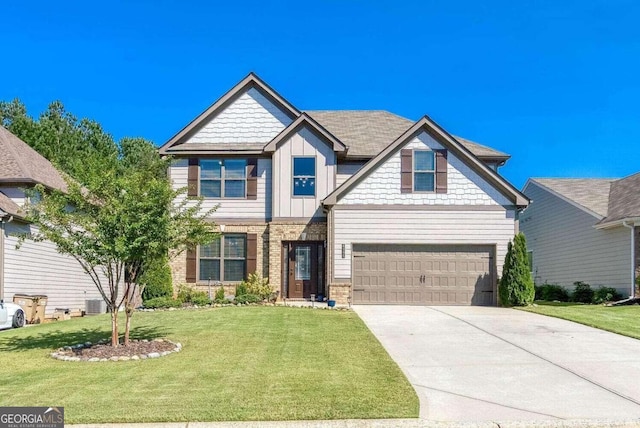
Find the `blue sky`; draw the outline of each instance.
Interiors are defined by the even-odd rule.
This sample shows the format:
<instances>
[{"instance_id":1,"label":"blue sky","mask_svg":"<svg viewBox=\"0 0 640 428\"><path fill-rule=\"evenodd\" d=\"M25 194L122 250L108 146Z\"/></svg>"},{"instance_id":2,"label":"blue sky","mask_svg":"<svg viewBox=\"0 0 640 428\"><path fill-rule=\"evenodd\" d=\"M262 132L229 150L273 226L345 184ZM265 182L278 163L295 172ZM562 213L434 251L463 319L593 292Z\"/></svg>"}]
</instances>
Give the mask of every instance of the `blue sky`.
<instances>
[{"instance_id":1,"label":"blue sky","mask_svg":"<svg viewBox=\"0 0 640 428\"><path fill-rule=\"evenodd\" d=\"M520 188L529 177L621 177L640 171L640 2L634 0L534 1L317 1L313 2L126 0L104 2L29 0L2 3L3 24L0 28L3 61L0 70L0 100L21 99L35 116L51 101L59 98L74 115L96 119L114 136L143 136L161 145L251 70L255 72L300 109L385 109L414 120L427 114L452 133L502 150L514 156L500 172Z\"/></svg>"}]
</instances>

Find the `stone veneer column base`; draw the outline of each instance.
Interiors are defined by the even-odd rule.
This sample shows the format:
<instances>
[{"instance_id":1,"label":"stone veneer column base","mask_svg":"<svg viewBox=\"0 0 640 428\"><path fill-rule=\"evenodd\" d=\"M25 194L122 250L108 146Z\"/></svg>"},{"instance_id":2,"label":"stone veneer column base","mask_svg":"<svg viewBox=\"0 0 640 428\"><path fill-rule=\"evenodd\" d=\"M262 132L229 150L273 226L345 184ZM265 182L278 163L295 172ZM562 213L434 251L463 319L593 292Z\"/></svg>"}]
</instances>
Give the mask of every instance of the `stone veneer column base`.
<instances>
[{"instance_id":1,"label":"stone veneer column base","mask_svg":"<svg viewBox=\"0 0 640 428\"><path fill-rule=\"evenodd\" d=\"M337 305L349 305L351 302L351 283L333 283L329 285L329 299L335 300Z\"/></svg>"}]
</instances>

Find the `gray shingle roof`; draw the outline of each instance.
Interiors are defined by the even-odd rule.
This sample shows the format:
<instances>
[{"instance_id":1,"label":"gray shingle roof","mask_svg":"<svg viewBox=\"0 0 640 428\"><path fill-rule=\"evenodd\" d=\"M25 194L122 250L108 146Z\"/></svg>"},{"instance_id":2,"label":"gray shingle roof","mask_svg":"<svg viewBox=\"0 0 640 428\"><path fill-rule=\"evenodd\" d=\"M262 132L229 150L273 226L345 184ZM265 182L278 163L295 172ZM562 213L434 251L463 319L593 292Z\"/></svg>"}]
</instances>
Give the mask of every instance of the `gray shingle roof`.
<instances>
[{"instance_id":1,"label":"gray shingle roof","mask_svg":"<svg viewBox=\"0 0 640 428\"><path fill-rule=\"evenodd\" d=\"M616 181L611 184L610 194L609 196L607 217L600 222L602 223L616 221L634 217L640 217L640 172L633 175Z\"/></svg>"},{"instance_id":2,"label":"gray shingle roof","mask_svg":"<svg viewBox=\"0 0 640 428\"><path fill-rule=\"evenodd\" d=\"M261 152L264 146L264 143L185 143L172 146L164 150L168 153L175 153L199 151L205 151L218 152L222 151L235 152L235 151L239 152L250 151Z\"/></svg>"},{"instance_id":3,"label":"gray shingle roof","mask_svg":"<svg viewBox=\"0 0 640 428\"><path fill-rule=\"evenodd\" d=\"M0 192L0 211L1 211L10 215L20 215L20 207L15 203L7 196L4 193Z\"/></svg>"},{"instance_id":4,"label":"gray shingle roof","mask_svg":"<svg viewBox=\"0 0 640 428\"><path fill-rule=\"evenodd\" d=\"M550 189L568 199L602 216L607 216L610 190L611 185L617 179L599 179L589 178L585 179L563 178L535 178L531 180L536 182Z\"/></svg>"},{"instance_id":5,"label":"gray shingle roof","mask_svg":"<svg viewBox=\"0 0 640 428\"><path fill-rule=\"evenodd\" d=\"M378 154L415 123L405 118L386 111L378 110L336 110L316 111L305 111L314 119L349 147L347 157L353 157L371 158ZM508 159L510 155L462 138L454 136L458 141L475 155L479 157L491 157Z\"/></svg>"},{"instance_id":6,"label":"gray shingle roof","mask_svg":"<svg viewBox=\"0 0 640 428\"><path fill-rule=\"evenodd\" d=\"M20 139L0 125L0 182L8 182L20 184L30 184L39 183L51 188L63 190L67 188L64 180L56 168L45 158Z\"/></svg>"}]
</instances>

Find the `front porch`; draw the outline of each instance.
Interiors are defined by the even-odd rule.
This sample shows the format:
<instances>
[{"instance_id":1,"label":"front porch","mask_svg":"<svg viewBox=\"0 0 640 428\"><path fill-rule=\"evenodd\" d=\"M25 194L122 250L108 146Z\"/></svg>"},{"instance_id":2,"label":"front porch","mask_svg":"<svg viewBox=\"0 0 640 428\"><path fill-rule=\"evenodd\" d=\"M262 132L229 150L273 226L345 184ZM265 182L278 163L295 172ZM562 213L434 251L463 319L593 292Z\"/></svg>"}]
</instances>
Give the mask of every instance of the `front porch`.
<instances>
[{"instance_id":1,"label":"front porch","mask_svg":"<svg viewBox=\"0 0 640 428\"><path fill-rule=\"evenodd\" d=\"M270 284L279 291L279 295L282 300L310 300L313 294L315 300L322 296L321 301L328 297L326 275L326 253L327 223L323 218L304 223L284 222L272 222L269 226L269 275Z\"/></svg>"}]
</instances>

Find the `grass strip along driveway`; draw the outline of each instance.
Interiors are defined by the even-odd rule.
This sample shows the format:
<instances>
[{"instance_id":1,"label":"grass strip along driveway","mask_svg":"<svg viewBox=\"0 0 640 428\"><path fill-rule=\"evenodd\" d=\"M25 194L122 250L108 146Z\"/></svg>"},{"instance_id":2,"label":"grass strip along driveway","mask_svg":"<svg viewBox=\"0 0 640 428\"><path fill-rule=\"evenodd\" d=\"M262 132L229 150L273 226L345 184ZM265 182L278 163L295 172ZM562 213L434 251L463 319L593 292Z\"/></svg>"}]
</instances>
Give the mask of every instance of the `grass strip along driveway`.
<instances>
[{"instance_id":1,"label":"grass strip along driveway","mask_svg":"<svg viewBox=\"0 0 640 428\"><path fill-rule=\"evenodd\" d=\"M105 315L0 332L0 366L2 370L0 385L0 406L64 406L66 423L261 420L376 418L418 417L418 400L414 391L400 370L354 312L275 307L228 307L226 308L138 313L134 317L133 338L150 339L161 337L184 344L182 352L151 360L115 362L65 362L52 359L48 355L56 348L110 337L109 320Z\"/></svg>"},{"instance_id":2,"label":"grass strip along driveway","mask_svg":"<svg viewBox=\"0 0 640 428\"><path fill-rule=\"evenodd\" d=\"M640 339L640 305L621 306L585 305L586 304L551 302L537 302L535 306L524 307L519 309L539 314L551 316L575 322L638 339Z\"/></svg>"}]
</instances>

